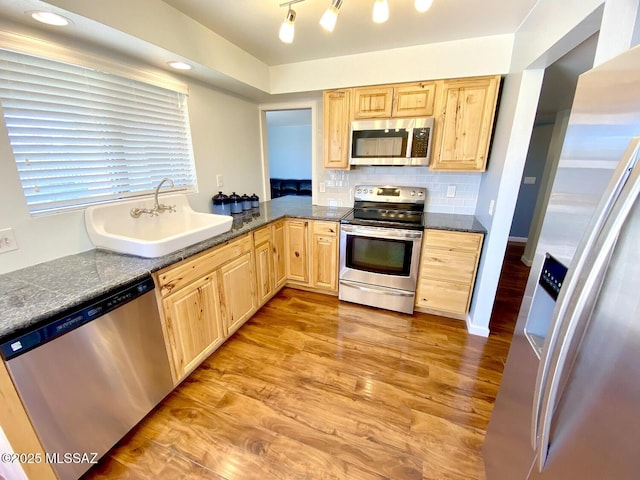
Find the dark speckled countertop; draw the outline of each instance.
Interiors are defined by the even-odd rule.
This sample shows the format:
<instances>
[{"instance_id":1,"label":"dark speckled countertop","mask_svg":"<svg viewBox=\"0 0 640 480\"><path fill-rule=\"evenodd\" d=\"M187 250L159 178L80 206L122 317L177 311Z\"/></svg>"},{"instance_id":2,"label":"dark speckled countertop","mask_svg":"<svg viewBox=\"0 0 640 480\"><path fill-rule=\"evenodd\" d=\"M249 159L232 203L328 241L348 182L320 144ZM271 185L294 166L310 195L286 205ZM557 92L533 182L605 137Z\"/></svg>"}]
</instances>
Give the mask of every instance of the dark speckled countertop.
<instances>
[{"instance_id":1,"label":"dark speckled countertop","mask_svg":"<svg viewBox=\"0 0 640 480\"><path fill-rule=\"evenodd\" d=\"M147 277L153 272L258 228L280 218L287 217L321 220L338 221L349 212L349 208L311 205L311 197L283 197L261 204L259 210L255 209L235 216L231 231L162 257L149 259L96 249L60 258L5 274L0 275L0 340L5 340L33 325L43 323L51 317L78 306L115 289ZM473 216L427 213L425 217L425 228L468 231L486 233L484 228Z\"/></svg>"}]
</instances>

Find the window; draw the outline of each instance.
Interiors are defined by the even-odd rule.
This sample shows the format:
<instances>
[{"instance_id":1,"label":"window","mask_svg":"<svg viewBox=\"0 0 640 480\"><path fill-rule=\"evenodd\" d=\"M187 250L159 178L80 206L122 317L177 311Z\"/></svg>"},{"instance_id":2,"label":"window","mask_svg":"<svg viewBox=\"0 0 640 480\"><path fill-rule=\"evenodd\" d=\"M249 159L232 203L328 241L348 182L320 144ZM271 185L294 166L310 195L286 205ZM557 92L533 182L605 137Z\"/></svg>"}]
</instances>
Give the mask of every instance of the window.
<instances>
[{"instance_id":1,"label":"window","mask_svg":"<svg viewBox=\"0 0 640 480\"><path fill-rule=\"evenodd\" d=\"M178 190L195 191L196 180L188 116L186 94L86 68L0 49L0 101L25 198L30 211L34 215L151 193L162 178L170 177Z\"/></svg>"}]
</instances>

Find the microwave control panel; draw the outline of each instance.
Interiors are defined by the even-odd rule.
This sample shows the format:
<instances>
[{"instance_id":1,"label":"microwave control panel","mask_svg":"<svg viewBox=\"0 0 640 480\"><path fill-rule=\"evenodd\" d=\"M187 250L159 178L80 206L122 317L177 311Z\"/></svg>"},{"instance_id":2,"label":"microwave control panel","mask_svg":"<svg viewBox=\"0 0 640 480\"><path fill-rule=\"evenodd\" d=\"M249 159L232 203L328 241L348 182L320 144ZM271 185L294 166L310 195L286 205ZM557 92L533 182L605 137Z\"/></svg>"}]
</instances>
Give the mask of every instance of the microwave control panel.
<instances>
[{"instance_id":1,"label":"microwave control panel","mask_svg":"<svg viewBox=\"0 0 640 480\"><path fill-rule=\"evenodd\" d=\"M427 157L429 140L430 128L413 128L413 135L411 153L411 158L423 158Z\"/></svg>"}]
</instances>

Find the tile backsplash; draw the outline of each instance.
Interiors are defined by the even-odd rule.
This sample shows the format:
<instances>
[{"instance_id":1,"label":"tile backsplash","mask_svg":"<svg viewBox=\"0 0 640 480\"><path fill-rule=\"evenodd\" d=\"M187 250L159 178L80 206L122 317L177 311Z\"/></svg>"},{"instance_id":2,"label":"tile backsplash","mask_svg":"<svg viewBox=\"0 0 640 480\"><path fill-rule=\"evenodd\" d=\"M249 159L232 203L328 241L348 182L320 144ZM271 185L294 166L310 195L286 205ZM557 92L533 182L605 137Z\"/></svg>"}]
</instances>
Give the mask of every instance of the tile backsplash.
<instances>
[{"instance_id":1,"label":"tile backsplash","mask_svg":"<svg viewBox=\"0 0 640 480\"><path fill-rule=\"evenodd\" d=\"M353 206L354 189L356 185L368 184L375 185L391 185L425 187L427 191L425 211L439 213L474 214L481 180L483 173L468 173L434 172L425 167L379 167L368 166L354 168L348 171L323 170L317 181L325 186L325 192L318 193L319 205ZM447 197L447 191L450 186L455 186L455 197Z\"/></svg>"}]
</instances>

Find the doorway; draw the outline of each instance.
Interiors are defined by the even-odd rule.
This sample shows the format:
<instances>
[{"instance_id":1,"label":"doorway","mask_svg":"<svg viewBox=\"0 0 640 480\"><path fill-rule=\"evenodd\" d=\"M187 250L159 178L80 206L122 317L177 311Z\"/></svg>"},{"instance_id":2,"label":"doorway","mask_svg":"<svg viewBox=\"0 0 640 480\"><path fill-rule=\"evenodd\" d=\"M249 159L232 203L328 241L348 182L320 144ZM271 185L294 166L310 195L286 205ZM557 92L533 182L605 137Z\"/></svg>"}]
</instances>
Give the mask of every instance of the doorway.
<instances>
[{"instance_id":1,"label":"doorway","mask_svg":"<svg viewBox=\"0 0 640 480\"><path fill-rule=\"evenodd\" d=\"M265 200L286 196L311 197L312 203L315 203L316 188L315 183L316 174L315 169L316 162L317 102L313 101L306 103L287 104L277 105L264 105L260 107L261 123L263 174Z\"/></svg>"},{"instance_id":2,"label":"doorway","mask_svg":"<svg viewBox=\"0 0 640 480\"><path fill-rule=\"evenodd\" d=\"M509 240L526 244L521 259L524 264L530 267L532 263L549 196L561 150L579 75L593 67L598 37L597 32L546 68L537 109L533 130L510 231Z\"/></svg>"}]
</instances>

